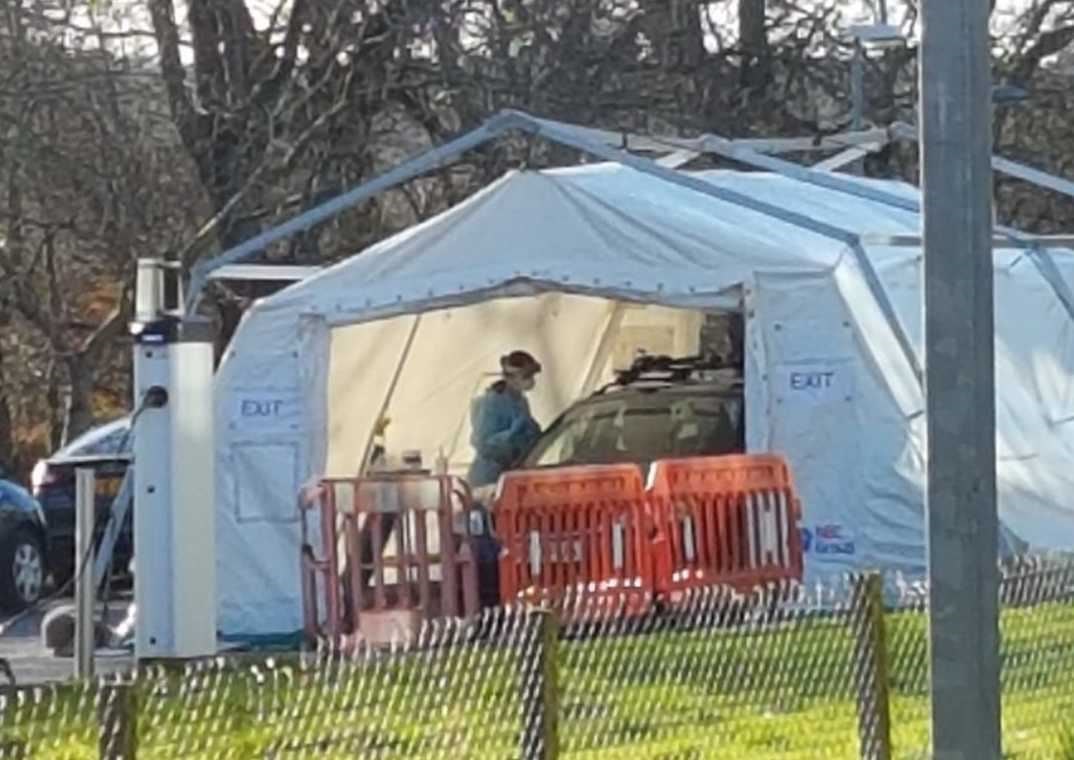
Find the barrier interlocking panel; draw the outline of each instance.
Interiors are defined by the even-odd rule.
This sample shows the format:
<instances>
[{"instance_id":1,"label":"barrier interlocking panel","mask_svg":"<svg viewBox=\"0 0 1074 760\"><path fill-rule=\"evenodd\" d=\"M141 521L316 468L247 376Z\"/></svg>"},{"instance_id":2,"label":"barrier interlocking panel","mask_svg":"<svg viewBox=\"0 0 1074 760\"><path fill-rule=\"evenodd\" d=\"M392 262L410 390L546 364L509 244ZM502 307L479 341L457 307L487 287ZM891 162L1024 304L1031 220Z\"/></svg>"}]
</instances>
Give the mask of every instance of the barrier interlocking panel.
<instances>
[{"instance_id":1,"label":"barrier interlocking panel","mask_svg":"<svg viewBox=\"0 0 1074 760\"><path fill-rule=\"evenodd\" d=\"M653 464L650 477L649 498L665 540L666 550L658 560L658 590L670 595L701 586L723 583L745 593L771 582L802 577L802 556L799 530L800 505L788 465L782 457L774 455L741 455L663 460Z\"/></svg>"},{"instance_id":2,"label":"barrier interlocking panel","mask_svg":"<svg viewBox=\"0 0 1074 760\"><path fill-rule=\"evenodd\" d=\"M359 478L325 479L303 499L302 539L303 543L302 578L305 626L308 635L328 640L343 649L363 639L376 645L413 637L425 619L476 615L478 608L476 567L470 542L468 514L472 500L465 482L453 477L403 474L388 474ZM306 520L306 511L319 511L318 536L312 535ZM314 551L313 544L319 543L319 554Z\"/></svg>"},{"instance_id":3,"label":"barrier interlocking panel","mask_svg":"<svg viewBox=\"0 0 1074 760\"><path fill-rule=\"evenodd\" d=\"M501 598L505 603L522 598L535 599L583 589L592 596L611 595L626 602L632 611L641 612L651 607L654 592L653 551L656 528L646 500L641 472L636 465L618 465L557 468L553 470L510 472L503 475L495 510L496 531L502 546L500 565Z\"/></svg>"}]
</instances>

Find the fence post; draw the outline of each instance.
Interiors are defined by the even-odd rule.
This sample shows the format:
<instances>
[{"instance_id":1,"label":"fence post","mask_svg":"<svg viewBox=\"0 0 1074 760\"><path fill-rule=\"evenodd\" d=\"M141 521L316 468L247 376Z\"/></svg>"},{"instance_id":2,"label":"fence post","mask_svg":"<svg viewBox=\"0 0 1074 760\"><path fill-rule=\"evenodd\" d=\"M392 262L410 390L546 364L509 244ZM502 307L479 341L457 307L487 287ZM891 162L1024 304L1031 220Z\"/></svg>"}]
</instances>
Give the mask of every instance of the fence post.
<instances>
[{"instance_id":1,"label":"fence post","mask_svg":"<svg viewBox=\"0 0 1074 760\"><path fill-rule=\"evenodd\" d=\"M96 642L94 617L96 590L94 579L94 560L93 556L95 513L95 471L89 467L77 467L76 472L75 536L75 562L74 577L75 613L74 668L76 678L85 679L93 676L95 647Z\"/></svg>"},{"instance_id":2,"label":"fence post","mask_svg":"<svg viewBox=\"0 0 1074 760\"><path fill-rule=\"evenodd\" d=\"M130 683L108 683L101 686L99 708L99 757L103 760L135 760L137 752L137 713L134 686Z\"/></svg>"},{"instance_id":3,"label":"fence post","mask_svg":"<svg viewBox=\"0 0 1074 760\"><path fill-rule=\"evenodd\" d=\"M554 612L547 609L539 609L526 612L525 630L526 634L520 652L520 686L522 705L521 759L526 760L555 760L558 756L558 714L559 704L558 664L559 624Z\"/></svg>"},{"instance_id":4,"label":"fence post","mask_svg":"<svg viewBox=\"0 0 1074 760\"><path fill-rule=\"evenodd\" d=\"M855 577L854 600L854 619L855 652L858 695L858 723L860 754L863 760L888 760L892 757L890 730L888 656L884 625L884 615L882 595L882 578L877 572Z\"/></svg>"}]
</instances>

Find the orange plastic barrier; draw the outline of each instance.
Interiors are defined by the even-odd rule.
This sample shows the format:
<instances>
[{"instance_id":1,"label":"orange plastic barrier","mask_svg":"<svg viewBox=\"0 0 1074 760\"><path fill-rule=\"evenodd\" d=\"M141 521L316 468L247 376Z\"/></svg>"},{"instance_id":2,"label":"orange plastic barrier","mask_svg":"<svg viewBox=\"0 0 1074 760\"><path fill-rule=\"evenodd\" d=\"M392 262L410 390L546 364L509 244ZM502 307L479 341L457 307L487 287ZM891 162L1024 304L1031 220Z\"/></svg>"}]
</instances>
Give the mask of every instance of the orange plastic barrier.
<instances>
[{"instance_id":1,"label":"orange plastic barrier","mask_svg":"<svg viewBox=\"0 0 1074 760\"><path fill-rule=\"evenodd\" d=\"M637 466L627 464L508 472L502 478L494 512L495 530L501 543L500 572L501 599L505 603L522 598L562 599L569 594L581 592L590 598L604 595L626 603L629 612L642 612L651 606L654 593L653 556L655 527L646 502L641 472Z\"/></svg>"},{"instance_id":2,"label":"orange plastic barrier","mask_svg":"<svg viewBox=\"0 0 1074 760\"><path fill-rule=\"evenodd\" d=\"M307 635L326 639L338 648L347 649L361 640L377 645L416 635L423 619L466 616L478 613L477 577L469 533L470 492L465 482L453 477L406 474L384 474L365 478L325 479L300 497L302 512L302 584L304 623ZM319 511L319 556L314 550L306 513Z\"/></svg>"},{"instance_id":3,"label":"orange plastic barrier","mask_svg":"<svg viewBox=\"0 0 1074 760\"><path fill-rule=\"evenodd\" d=\"M673 600L681 591L722 582L744 593L770 582L802 577L802 554L799 531L800 505L786 461L777 455L736 455L728 456L664 460L653 463L648 496L665 539L664 550L656 559L657 591Z\"/></svg>"}]
</instances>

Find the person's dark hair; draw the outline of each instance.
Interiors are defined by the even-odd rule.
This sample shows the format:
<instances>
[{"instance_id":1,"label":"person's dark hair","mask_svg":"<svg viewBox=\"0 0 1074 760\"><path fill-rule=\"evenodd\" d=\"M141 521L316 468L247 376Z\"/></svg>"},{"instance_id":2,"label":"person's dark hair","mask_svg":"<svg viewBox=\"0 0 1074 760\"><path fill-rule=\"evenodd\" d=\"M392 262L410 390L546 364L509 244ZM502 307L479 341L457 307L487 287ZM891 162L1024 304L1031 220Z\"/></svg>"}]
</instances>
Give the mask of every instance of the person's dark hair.
<instances>
[{"instance_id":1,"label":"person's dark hair","mask_svg":"<svg viewBox=\"0 0 1074 760\"><path fill-rule=\"evenodd\" d=\"M524 376L532 376L541 372L542 368L539 362L528 352L520 350L516 350L500 357L501 370L505 376L511 374L520 374ZM490 385L490 390L497 393L503 393L507 388L506 379L502 378Z\"/></svg>"},{"instance_id":2,"label":"person's dark hair","mask_svg":"<svg viewBox=\"0 0 1074 760\"><path fill-rule=\"evenodd\" d=\"M510 373L518 373L530 376L535 375L541 372L542 368L540 364L532 355L525 351L521 350L515 350L500 358L501 368L505 374Z\"/></svg>"}]
</instances>

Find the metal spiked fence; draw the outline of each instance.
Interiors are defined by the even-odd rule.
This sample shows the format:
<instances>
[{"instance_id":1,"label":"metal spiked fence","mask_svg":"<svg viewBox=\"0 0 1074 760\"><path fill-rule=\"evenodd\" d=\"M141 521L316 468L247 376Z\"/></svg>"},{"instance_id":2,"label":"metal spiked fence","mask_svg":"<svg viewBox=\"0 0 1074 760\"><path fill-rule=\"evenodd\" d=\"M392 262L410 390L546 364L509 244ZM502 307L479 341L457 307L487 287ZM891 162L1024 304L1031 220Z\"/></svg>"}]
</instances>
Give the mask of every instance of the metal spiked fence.
<instances>
[{"instance_id":1,"label":"metal spiked fence","mask_svg":"<svg viewBox=\"0 0 1074 760\"><path fill-rule=\"evenodd\" d=\"M0 695L0 758L516 758L834 758L928 757L927 621L922 590L895 578L864 574L819 587L787 586L767 589L746 599L719 587L687 595L664 608L637 617L611 599L578 597L545 609L498 609L475 621L443 621L427 626L417 639L388 650L367 648L345 655L325 651L267 657L232 656L171 668L150 666L116 681L15 689ZM1074 699L1074 560L1035 558L1005 566L1002 599L1004 737L1009 757L1074 758L1074 735L1066 734Z\"/></svg>"}]
</instances>

